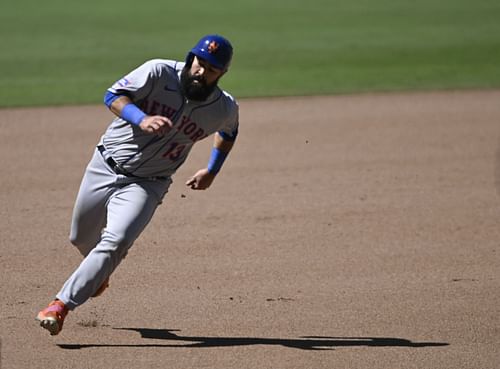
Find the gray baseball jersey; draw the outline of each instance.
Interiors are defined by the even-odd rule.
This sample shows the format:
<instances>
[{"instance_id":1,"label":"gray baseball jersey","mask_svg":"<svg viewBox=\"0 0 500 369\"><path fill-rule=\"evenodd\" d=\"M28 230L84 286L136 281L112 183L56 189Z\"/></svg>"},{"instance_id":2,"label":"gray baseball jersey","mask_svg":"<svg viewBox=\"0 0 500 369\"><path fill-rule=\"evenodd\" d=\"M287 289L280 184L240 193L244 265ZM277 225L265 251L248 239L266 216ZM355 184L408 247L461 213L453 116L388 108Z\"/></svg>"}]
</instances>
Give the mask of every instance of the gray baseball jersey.
<instances>
[{"instance_id":1,"label":"gray baseball jersey","mask_svg":"<svg viewBox=\"0 0 500 369\"><path fill-rule=\"evenodd\" d=\"M140 127L132 124L118 117L114 119L102 137L100 142L111 156L128 172L139 177L172 176L178 167L184 162L194 143L218 131L225 137L235 137L238 129L238 106L234 98L226 92L217 87L207 100L202 102L186 100L180 92L180 75L185 63L171 60L155 59L145 63L115 83L107 90L112 93L126 95L148 115L164 115L172 121L174 127L164 136L152 135L142 131Z\"/></svg>"}]
</instances>

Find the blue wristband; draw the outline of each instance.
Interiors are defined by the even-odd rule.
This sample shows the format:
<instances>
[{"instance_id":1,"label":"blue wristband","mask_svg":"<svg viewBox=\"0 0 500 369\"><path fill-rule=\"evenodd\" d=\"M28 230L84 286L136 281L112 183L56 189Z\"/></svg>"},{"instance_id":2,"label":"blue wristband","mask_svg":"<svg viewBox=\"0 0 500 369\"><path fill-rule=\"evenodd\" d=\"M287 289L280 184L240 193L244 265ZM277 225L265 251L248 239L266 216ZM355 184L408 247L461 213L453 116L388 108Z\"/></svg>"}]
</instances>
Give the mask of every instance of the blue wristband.
<instances>
[{"instance_id":1,"label":"blue wristband","mask_svg":"<svg viewBox=\"0 0 500 369\"><path fill-rule=\"evenodd\" d=\"M143 111L138 108L135 104L131 103L125 105L122 110L121 113L121 118L133 124L138 126L142 121L146 115Z\"/></svg>"},{"instance_id":2,"label":"blue wristband","mask_svg":"<svg viewBox=\"0 0 500 369\"><path fill-rule=\"evenodd\" d=\"M214 147L215 148L212 148L210 159L208 165L208 171L212 174L216 175L220 170L228 154L228 153L224 152L219 149Z\"/></svg>"}]
</instances>

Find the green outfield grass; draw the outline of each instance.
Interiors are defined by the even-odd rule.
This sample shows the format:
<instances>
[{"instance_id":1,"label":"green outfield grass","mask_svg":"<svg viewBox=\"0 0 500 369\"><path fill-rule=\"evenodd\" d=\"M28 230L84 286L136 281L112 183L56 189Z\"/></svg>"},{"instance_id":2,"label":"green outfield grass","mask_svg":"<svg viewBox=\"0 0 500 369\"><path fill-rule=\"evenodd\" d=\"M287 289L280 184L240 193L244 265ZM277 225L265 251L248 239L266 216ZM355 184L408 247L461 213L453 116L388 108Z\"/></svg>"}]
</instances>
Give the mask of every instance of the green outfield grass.
<instances>
[{"instance_id":1,"label":"green outfield grass","mask_svg":"<svg viewBox=\"0 0 500 369\"><path fill-rule=\"evenodd\" d=\"M231 72L220 83L238 97L349 93L356 92L423 89L488 88L500 87L500 0L313 0L191 1L145 0L141 1L123 0L82 1L66 0L5 0L0 3L0 106L96 103L101 101L105 89L117 79L148 58L184 59L187 50L205 33L222 33L232 40L235 48L235 56Z\"/></svg>"}]
</instances>

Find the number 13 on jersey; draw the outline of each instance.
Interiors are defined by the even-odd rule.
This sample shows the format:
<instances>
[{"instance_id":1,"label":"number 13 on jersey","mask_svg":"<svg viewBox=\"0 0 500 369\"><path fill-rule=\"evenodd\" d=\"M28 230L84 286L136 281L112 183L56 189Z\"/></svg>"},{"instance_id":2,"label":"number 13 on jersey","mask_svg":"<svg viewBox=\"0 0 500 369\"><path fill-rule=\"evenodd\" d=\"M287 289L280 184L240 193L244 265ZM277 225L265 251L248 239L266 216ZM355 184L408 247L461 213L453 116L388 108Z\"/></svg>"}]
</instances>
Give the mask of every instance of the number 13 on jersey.
<instances>
[{"instance_id":1,"label":"number 13 on jersey","mask_svg":"<svg viewBox=\"0 0 500 369\"><path fill-rule=\"evenodd\" d=\"M174 142L173 144L172 142L166 152L162 155L163 158L167 158L173 161L178 160L181 155L186 145L179 145L179 143Z\"/></svg>"}]
</instances>

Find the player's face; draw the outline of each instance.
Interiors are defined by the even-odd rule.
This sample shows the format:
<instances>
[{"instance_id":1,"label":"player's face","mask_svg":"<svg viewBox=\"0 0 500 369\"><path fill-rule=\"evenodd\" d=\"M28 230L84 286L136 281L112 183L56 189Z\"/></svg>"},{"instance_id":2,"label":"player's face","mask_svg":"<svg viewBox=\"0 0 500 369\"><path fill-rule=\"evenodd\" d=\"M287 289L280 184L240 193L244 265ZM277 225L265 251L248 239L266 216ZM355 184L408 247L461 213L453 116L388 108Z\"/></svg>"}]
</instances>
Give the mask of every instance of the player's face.
<instances>
[{"instance_id":1,"label":"player's face","mask_svg":"<svg viewBox=\"0 0 500 369\"><path fill-rule=\"evenodd\" d=\"M208 97L214 90L220 77L224 74L224 71L216 68L206 61L195 56L194 57L191 66L183 70L181 74L181 85L183 93L188 99L198 101L205 101Z\"/></svg>"},{"instance_id":2,"label":"player's face","mask_svg":"<svg viewBox=\"0 0 500 369\"><path fill-rule=\"evenodd\" d=\"M225 73L221 70L216 68L209 63L205 60L194 56L194 58L190 70L190 75L194 77L200 77L206 85L210 85L217 81Z\"/></svg>"}]
</instances>

